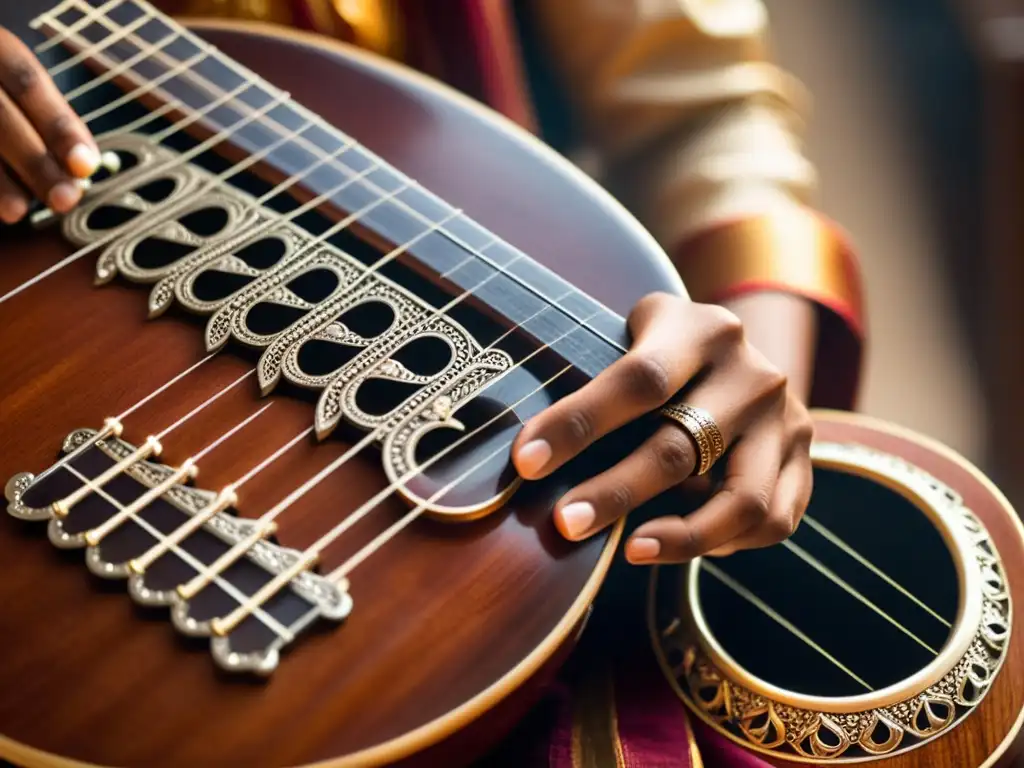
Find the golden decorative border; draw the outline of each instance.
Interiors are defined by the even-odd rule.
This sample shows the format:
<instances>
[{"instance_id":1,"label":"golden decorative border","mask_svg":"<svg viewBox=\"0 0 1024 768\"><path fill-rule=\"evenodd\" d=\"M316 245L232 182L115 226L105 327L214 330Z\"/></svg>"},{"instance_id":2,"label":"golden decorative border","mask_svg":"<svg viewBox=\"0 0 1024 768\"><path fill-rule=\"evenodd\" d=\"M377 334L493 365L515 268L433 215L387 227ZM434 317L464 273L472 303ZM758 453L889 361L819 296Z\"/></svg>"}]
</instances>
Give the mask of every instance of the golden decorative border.
<instances>
[{"instance_id":1,"label":"golden decorative border","mask_svg":"<svg viewBox=\"0 0 1024 768\"><path fill-rule=\"evenodd\" d=\"M697 674L697 679L717 691L718 716L697 704L677 679L678 671L670 669L656 619L657 570L652 571L648 599L648 628L659 665L675 692L697 716L717 731L746 748L782 759L798 762L856 763L909 751L937 737L962 720L980 702L1000 670L1008 649L1012 622L1012 607L1004 579L1002 593L992 596L1006 603L1006 634L998 650L980 635L971 638L966 655L953 661L927 691L919 687L909 700L870 711L860 707L841 710L839 715L803 710L810 718L797 722L796 744L807 743L811 750L780 749L786 742L778 738L786 730L779 713L793 717L800 709L763 695L768 688L782 700L796 695L776 689L741 670L742 687L721 673L708 653L710 635L694 634L700 639L676 648L684 653L682 677ZM984 475L951 450L904 429L856 415L819 411L820 415L889 432L936 450L980 479L1009 514L1023 541L1024 526L1004 497ZM998 556L982 524L960 503L961 515L975 533L967 545L974 548L982 561L998 562ZM1012 729L984 766L991 766L1012 746L1024 720L1024 709ZM746 739L723 727L725 722L736 723L735 708L747 705L747 728L740 728ZM956 699L968 677L978 695L966 704ZM965 621L964 603L962 599L956 626L964 625L971 636L978 624ZM879 722L888 729L889 738L880 744L870 738ZM859 733L865 754L855 757L841 757L856 741ZM673 623L672 629L696 630L692 613L686 619ZM832 743L823 743L817 735L823 726L832 733ZM920 732L913 724L919 713L928 721L928 727ZM920 740L907 747L899 748L907 731ZM948 712L947 720L933 716L936 704ZM902 459L873 448L868 451L905 463ZM943 650L943 658L955 643L956 632ZM847 702L860 700L863 704L873 697L848 697ZM985 665L984 658L996 656L994 664ZM988 557L981 543L985 543L995 557ZM986 609L995 603L985 595ZM852 442L838 444L865 449ZM743 686L763 689L756 694ZM984 679L979 681L977 669L983 670ZM829 461L830 468L845 469Z\"/></svg>"}]
</instances>

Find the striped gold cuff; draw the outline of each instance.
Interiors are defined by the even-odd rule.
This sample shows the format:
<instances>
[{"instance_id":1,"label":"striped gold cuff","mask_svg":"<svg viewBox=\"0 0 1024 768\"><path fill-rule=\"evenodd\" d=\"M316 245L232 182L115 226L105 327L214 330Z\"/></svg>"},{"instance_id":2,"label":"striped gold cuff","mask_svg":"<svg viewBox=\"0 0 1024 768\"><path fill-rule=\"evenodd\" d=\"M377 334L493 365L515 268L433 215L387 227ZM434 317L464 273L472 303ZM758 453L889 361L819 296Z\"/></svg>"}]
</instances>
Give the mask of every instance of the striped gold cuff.
<instances>
[{"instance_id":1,"label":"striped gold cuff","mask_svg":"<svg viewBox=\"0 0 1024 768\"><path fill-rule=\"evenodd\" d=\"M715 227L686 240L675 249L674 260L690 295L698 302L720 303L739 294L759 290L777 290L799 294L828 308L840 316L858 336L862 333L862 294L859 270L851 249L838 228L810 209L794 208L788 211L738 220Z\"/></svg>"}]
</instances>

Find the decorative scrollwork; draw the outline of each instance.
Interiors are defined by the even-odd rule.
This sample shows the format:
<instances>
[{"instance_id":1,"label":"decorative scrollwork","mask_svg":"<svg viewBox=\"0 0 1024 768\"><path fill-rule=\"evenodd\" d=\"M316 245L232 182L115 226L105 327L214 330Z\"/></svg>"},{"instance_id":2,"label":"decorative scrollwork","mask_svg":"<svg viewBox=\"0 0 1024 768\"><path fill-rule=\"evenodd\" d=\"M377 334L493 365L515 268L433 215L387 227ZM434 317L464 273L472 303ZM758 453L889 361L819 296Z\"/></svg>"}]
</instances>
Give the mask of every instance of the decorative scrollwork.
<instances>
[{"instance_id":1,"label":"decorative scrollwork","mask_svg":"<svg viewBox=\"0 0 1024 768\"><path fill-rule=\"evenodd\" d=\"M307 232L238 189L195 166L175 162L176 154L164 147L151 145L145 137L117 135L101 139L101 148L131 152L138 160L117 185L101 186L64 219L64 233L78 244L110 240L97 263L97 280L104 283L119 274L132 281L153 284L149 301L150 316L160 315L176 302L193 313L209 316L205 336L207 348L216 351L230 340L263 351L257 368L261 391L268 393L282 380L321 392L315 414L316 433L323 438L344 420L367 431L406 425L397 438L382 430L376 437L392 446L382 454L388 477L397 478L413 466L417 440L436 426L422 419L434 411L429 398L440 397L456 409L513 364L505 351L483 350L470 332L421 298L331 244L314 239ZM432 374L412 372L395 357L414 340L438 339L451 350L448 362ZM384 413L369 413L358 405L360 389L374 378L415 385L407 397ZM333 371L313 373L302 368L302 350L312 341L357 347L356 355ZM394 315L390 326L373 338L365 338L344 324L349 311L369 302L384 303ZM270 305L300 314L279 330L252 327L250 320L255 309ZM332 291L315 301L301 297L294 286L316 271L335 281ZM213 273L231 276L241 283L225 295L200 296L195 287L204 276ZM271 264L254 264L239 255L268 238L280 241L283 251ZM106 205L136 214L126 223L110 230L91 226L93 213ZM210 208L221 212L225 222L215 232L203 233L188 225L189 217ZM144 244L160 240L166 258L155 264L140 259ZM156 182L164 183L163 198L148 200L142 191Z\"/></svg>"},{"instance_id":2,"label":"decorative scrollwork","mask_svg":"<svg viewBox=\"0 0 1024 768\"><path fill-rule=\"evenodd\" d=\"M755 691L730 679L714 662L692 621L674 619L672 629L661 634L656 649L662 660L676 656L684 661L673 670L663 663L673 685L689 707L735 742L780 758L836 762L894 755L950 730L981 702L999 671L1006 654L1011 623L1011 604L997 549L985 527L957 493L922 470L898 458L858 445L819 443L815 445L815 457L870 468L885 476L897 477L930 503L947 526L959 528L970 547L964 559L980 571L979 593L967 598L983 601L981 617L967 650L937 682L896 704L847 713L824 712L793 706Z\"/></svg>"}]
</instances>

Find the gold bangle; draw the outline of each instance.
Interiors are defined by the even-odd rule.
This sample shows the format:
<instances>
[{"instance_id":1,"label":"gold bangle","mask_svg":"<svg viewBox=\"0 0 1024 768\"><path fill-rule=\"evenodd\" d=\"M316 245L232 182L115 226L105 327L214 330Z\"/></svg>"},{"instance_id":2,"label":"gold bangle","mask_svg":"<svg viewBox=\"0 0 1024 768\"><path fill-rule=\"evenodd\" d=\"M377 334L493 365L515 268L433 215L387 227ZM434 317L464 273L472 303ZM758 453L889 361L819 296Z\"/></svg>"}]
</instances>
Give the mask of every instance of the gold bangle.
<instances>
[{"instance_id":1,"label":"gold bangle","mask_svg":"<svg viewBox=\"0 0 1024 768\"><path fill-rule=\"evenodd\" d=\"M691 436L698 449L698 464L696 474L702 475L708 472L724 453L725 445L722 434L714 419L704 410L687 405L671 403L661 408L661 414L681 425Z\"/></svg>"}]
</instances>

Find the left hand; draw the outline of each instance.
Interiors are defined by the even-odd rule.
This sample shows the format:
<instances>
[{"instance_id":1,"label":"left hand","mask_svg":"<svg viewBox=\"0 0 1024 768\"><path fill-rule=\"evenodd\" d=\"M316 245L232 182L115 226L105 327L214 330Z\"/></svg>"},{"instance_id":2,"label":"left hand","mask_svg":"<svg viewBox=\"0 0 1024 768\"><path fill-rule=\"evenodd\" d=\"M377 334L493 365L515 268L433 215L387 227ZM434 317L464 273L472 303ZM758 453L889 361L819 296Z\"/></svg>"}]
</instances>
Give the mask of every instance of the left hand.
<instances>
[{"instance_id":1,"label":"left hand","mask_svg":"<svg viewBox=\"0 0 1024 768\"><path fill-rule=\"evenodd\" d=\"M746 341L741 321L729 310L663 294L651 294L639 302L628 319L634 344L627 354L578 391L566 396L529 421L516 440L512 456L520 476L534 481L550 474L600 438L671 400L707 411L715 419L726 444L724 481L711 498L690 515L657 518L641 525L626 544L626 556L632 563L681 563L705 554L722 555L741 549L767 546L791 536L808 505L812 486L810 447L814 427L808 411L788 389L786 377ZM570 490L555 506L555 522L562 535L571 540L585 539L644 503L691 477L698 462L697 447L687 431L669 418L639 449L612 468Z\"/></svg>"}]
</instances>

